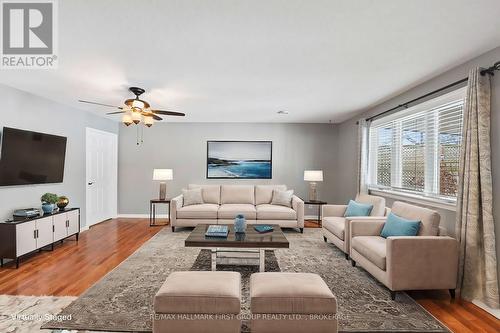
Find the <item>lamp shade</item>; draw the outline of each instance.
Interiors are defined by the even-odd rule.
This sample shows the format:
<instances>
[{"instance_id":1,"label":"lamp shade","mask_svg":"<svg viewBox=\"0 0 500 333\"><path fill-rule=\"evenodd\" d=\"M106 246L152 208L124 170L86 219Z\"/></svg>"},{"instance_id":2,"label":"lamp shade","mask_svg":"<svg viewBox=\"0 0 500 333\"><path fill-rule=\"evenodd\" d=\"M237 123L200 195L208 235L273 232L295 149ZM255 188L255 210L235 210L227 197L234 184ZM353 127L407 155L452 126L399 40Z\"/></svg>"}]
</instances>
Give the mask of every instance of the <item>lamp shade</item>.
<instances>
[{"instance_id":1,"label":"lamp shade","mask_svg":"<svg viewBox=\"0 0 500 333\"><path fill-rule=\"evenodd\" d=\"M305 170L304 173L304 181L308 181L312 182L323 181L323 171L321 170Z\"/></svg>"},{"instance_id":2,"label":"lamp shade","mask_svg":"<svg viewBox=\"0 0 500 333\"><path fill-rule=\"evenodd\" d=\"M163 180L172 180L173 178L173 170L171 169L154 169L153 176L153 180L158 180L162 181Z\"/></svg>"}]
</instances>

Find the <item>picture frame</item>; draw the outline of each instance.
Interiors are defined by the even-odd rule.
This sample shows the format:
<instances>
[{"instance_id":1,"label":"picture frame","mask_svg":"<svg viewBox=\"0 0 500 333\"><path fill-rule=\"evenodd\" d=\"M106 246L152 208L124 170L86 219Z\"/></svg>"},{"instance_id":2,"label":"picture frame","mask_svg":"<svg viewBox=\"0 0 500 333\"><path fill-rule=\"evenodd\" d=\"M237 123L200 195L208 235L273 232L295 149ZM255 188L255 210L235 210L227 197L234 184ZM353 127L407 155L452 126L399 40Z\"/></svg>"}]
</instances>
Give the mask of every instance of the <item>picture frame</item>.
<instances>
[{"instance_id":1,"label":"picture frame","mask_svg":"<svg viewBox=\"0 0 500 333\"><path fill-rule=\"evenodd\" d=\"M233 141L225 140L219 141L210 139L207 143L207 155L206 178L209 179L272 179L272 151L273 141Z\"/></svg>"}]
</instances>

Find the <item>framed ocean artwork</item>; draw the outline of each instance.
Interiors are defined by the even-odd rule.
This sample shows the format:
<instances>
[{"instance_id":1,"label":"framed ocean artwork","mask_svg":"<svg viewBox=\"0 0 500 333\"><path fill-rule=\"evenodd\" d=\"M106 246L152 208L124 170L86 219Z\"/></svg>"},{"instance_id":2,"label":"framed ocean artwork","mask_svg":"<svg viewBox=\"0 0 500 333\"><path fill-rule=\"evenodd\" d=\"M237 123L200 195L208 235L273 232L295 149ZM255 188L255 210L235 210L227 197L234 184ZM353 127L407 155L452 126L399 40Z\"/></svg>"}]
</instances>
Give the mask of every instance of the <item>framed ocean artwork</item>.
<instances>
[{"instance_id":1,"label":"framed ocean artwork","mask_svg":"<svg viewBox=\"0 0 500 333\"><path fill-rule=\"evenodd\" d=\"M207 179L272 179L272 141L207 141Z\"/></svg>"}]
</instances>

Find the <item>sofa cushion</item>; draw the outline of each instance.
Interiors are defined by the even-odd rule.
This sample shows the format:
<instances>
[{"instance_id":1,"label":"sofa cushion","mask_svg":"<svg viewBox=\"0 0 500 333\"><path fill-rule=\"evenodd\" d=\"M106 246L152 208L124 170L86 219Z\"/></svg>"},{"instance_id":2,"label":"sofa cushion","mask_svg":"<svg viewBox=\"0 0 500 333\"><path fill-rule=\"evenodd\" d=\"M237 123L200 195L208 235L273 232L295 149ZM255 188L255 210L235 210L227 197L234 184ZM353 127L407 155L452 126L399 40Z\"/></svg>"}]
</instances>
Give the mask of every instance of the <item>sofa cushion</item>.
<instances>
[{"instance_id":1,"label":"sofa cushion","mask_svg":"<svg viewBox=\"0 0 500 333\"><path fill-rule=\"evenodd\" d=\"M187 189L201 188L202 192L203 202L206 203L216 204L220 204L220 185L203 185L189 184Z\"/></svg>"},{"instance_id":2,"label":"sofa cushion","mask_svg":"<svg viewBox=\"0 0 500 333\"><path fill-rule=\"evenodd\" d=\"M360 254L382 270L386 271L386 239L382 237L378 236L359 236L352 238L351 243L352 248L356 250Z\"/></svg>"},{"instance_id":3,"label":"sofa cushion","mask_svg":"<svg viewBox=\"0 0 500 333\"><path fill-rule=\"evenodd\" d=\"M221 204L248 204L255 205L255 187L252 185L221 185Z\"/></svg>"},{"instance_id":4,"label":"sofa cushion","mask_svg":"<svg viewBox=\"0 0 500 333\"><path fill-rule=\"evenodd\" d=\"M356 197L355 201L360 203L373 205L373 207L371 211L370 216L385 216L386 204L385 198L378 196L371 195L365 194L358 194Z\"/></svg>"},{"instance_id":5,"label":"sofa cushion","mask_svg":"<svg viewBox=\"0 0 500 333\"><path fill-rule=\"evenodd\" d=\"M319 275L310 273L267 272L265 273L255 273L250 276L250 284L251 310L253 314L335 314L337 311L337 304L336 299L327 285Z\"/></svg>"},{"instance_id":6,"label":"sofa cushion","mask_svg":"<svg viewBox=\"0 0 500 333\"><path fill-rule=\"evenodd\" d=\"M265 204L270 204L272 200L273 194L273 190L276 190L275 189L284 191L288 188L284 185L256 185L255 188L255 203L256 205Z\"/></svg>"},{"instance_id":7,"label":"sofa cushion","mask_svg":"<svg viewBox=\"0 0 500 333\"><path fill-rule=\"evenodd\" d=\"M327 230L332 233L340 239L343 240L345 239L345 218L343 217L324 217L322 220L322 226Z\"/></svg>"},{"instance_id":8,"label":"sofa cushion","mask_svg":"<svg viewBox=\"0 0 500 333\"><path fill-rule=\"evenodd\" d=\"M234 272L212 272L190 271L188 272L174 272L169 275L157 293L154 299L154 309L156 313L175 314L175 313L190 314L240 314L241 286L241 280L240 273Z\"/></svg>"},{"instance_id":9,"label":"sofa cushion","mask_svg":"<svg viewBox=\"0 0 500 333\"><path fill-rule=\"evenodd\" d=\"M182 219L217 219L217 214L219 206L215 204L201 204L195 205L185 206L177 210L177 218Z\"/></svg>"},{"instance_id":10,"label":"sofa cushion","mask_svg":"<svg viewBox=\"0 0 500 333\"><path fill-rule=\"evenodd\" d=\"M219 219L235 219L236 215L241 214L247 219L256 220L256 210L254 205L248 204L224 204L219 207L217 215Z\"/></svg>"},{"instance_id":11,"label":"sofa cushion","mask_svg":"<svg viewBox=\"0 0 500 333\"><path fill-rule=\"evenodd\" d=\"M416 220L421 221L420 229L418 235L419 236L437 236L439 233L440 216L439 213L433 210L409 204L402 202L396 201L393 205L391 211L395 214L406 219L411 220Z\"/></svg>"},{"instance_id":12,"label":"sofa cushion","mask_svg":"<svg viewBox=\"0 0 500 333\"><path fill-rule=\"evenodd\" d=\"M297 216L296 211L290 208L282 206L267 204L263 204L256 206L257 216L257 220L296 220Z\"/></svg>"},{"instance_id":13,"label":"sofa cushion","mask_svg":"<svg viewBox=\"0 0 500 333\"><path fill-rule=\"evenodd\" d=\"M366 204L354 201L355 200L350 200L347 206L346 210L344 214L345 217L368 216L370 216L370 214L373 208L373 204Z\"/></svg>"},{"instance_id":14,"label":"sofa cushion","mask_svg":"<svg viewBox=\"0 0 500 333\"><path fill-rule=\"evenodd\" d=\"M201 189L184 189L182 190L183 198L183 206L185 206L203 204L202 192Z\"/></svg>"},{"instance_id":15,"label":"sofa cushion","mask_svg":"<svg viewBox=\"0 0 500 333\"><path fill-rule=\"evenodd\" d=\"M421 222L417 221L408 220L398 216L391 212L387 218L383 228L380 235L385 238L393 236L416 236L419 230Z\"/></svg>"}]
</instances>

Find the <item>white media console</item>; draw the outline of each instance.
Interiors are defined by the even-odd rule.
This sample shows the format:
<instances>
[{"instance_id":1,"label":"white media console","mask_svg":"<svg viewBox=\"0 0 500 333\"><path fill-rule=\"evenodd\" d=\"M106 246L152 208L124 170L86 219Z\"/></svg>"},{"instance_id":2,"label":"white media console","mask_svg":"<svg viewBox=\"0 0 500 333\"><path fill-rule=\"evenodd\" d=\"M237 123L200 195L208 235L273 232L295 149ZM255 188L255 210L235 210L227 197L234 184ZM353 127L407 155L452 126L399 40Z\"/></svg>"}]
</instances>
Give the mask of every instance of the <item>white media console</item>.
<instances>
[{"instance_id":1,"label":"white media console","mask_svg":"<svg viewBox=\"0 0 500 333\"><path fill-rule=\"evenodd\" d=\"M2 268L5 259L12 259L16 261L16 268L19 267L20 258L25 255L48 246L54 247L54 243L58 242L75 235L77 242L80 230L80 212L79 208L72 208L50 214L18 221L4 222L0 222L0 258Z\"/></svg>"}]
</instances>

